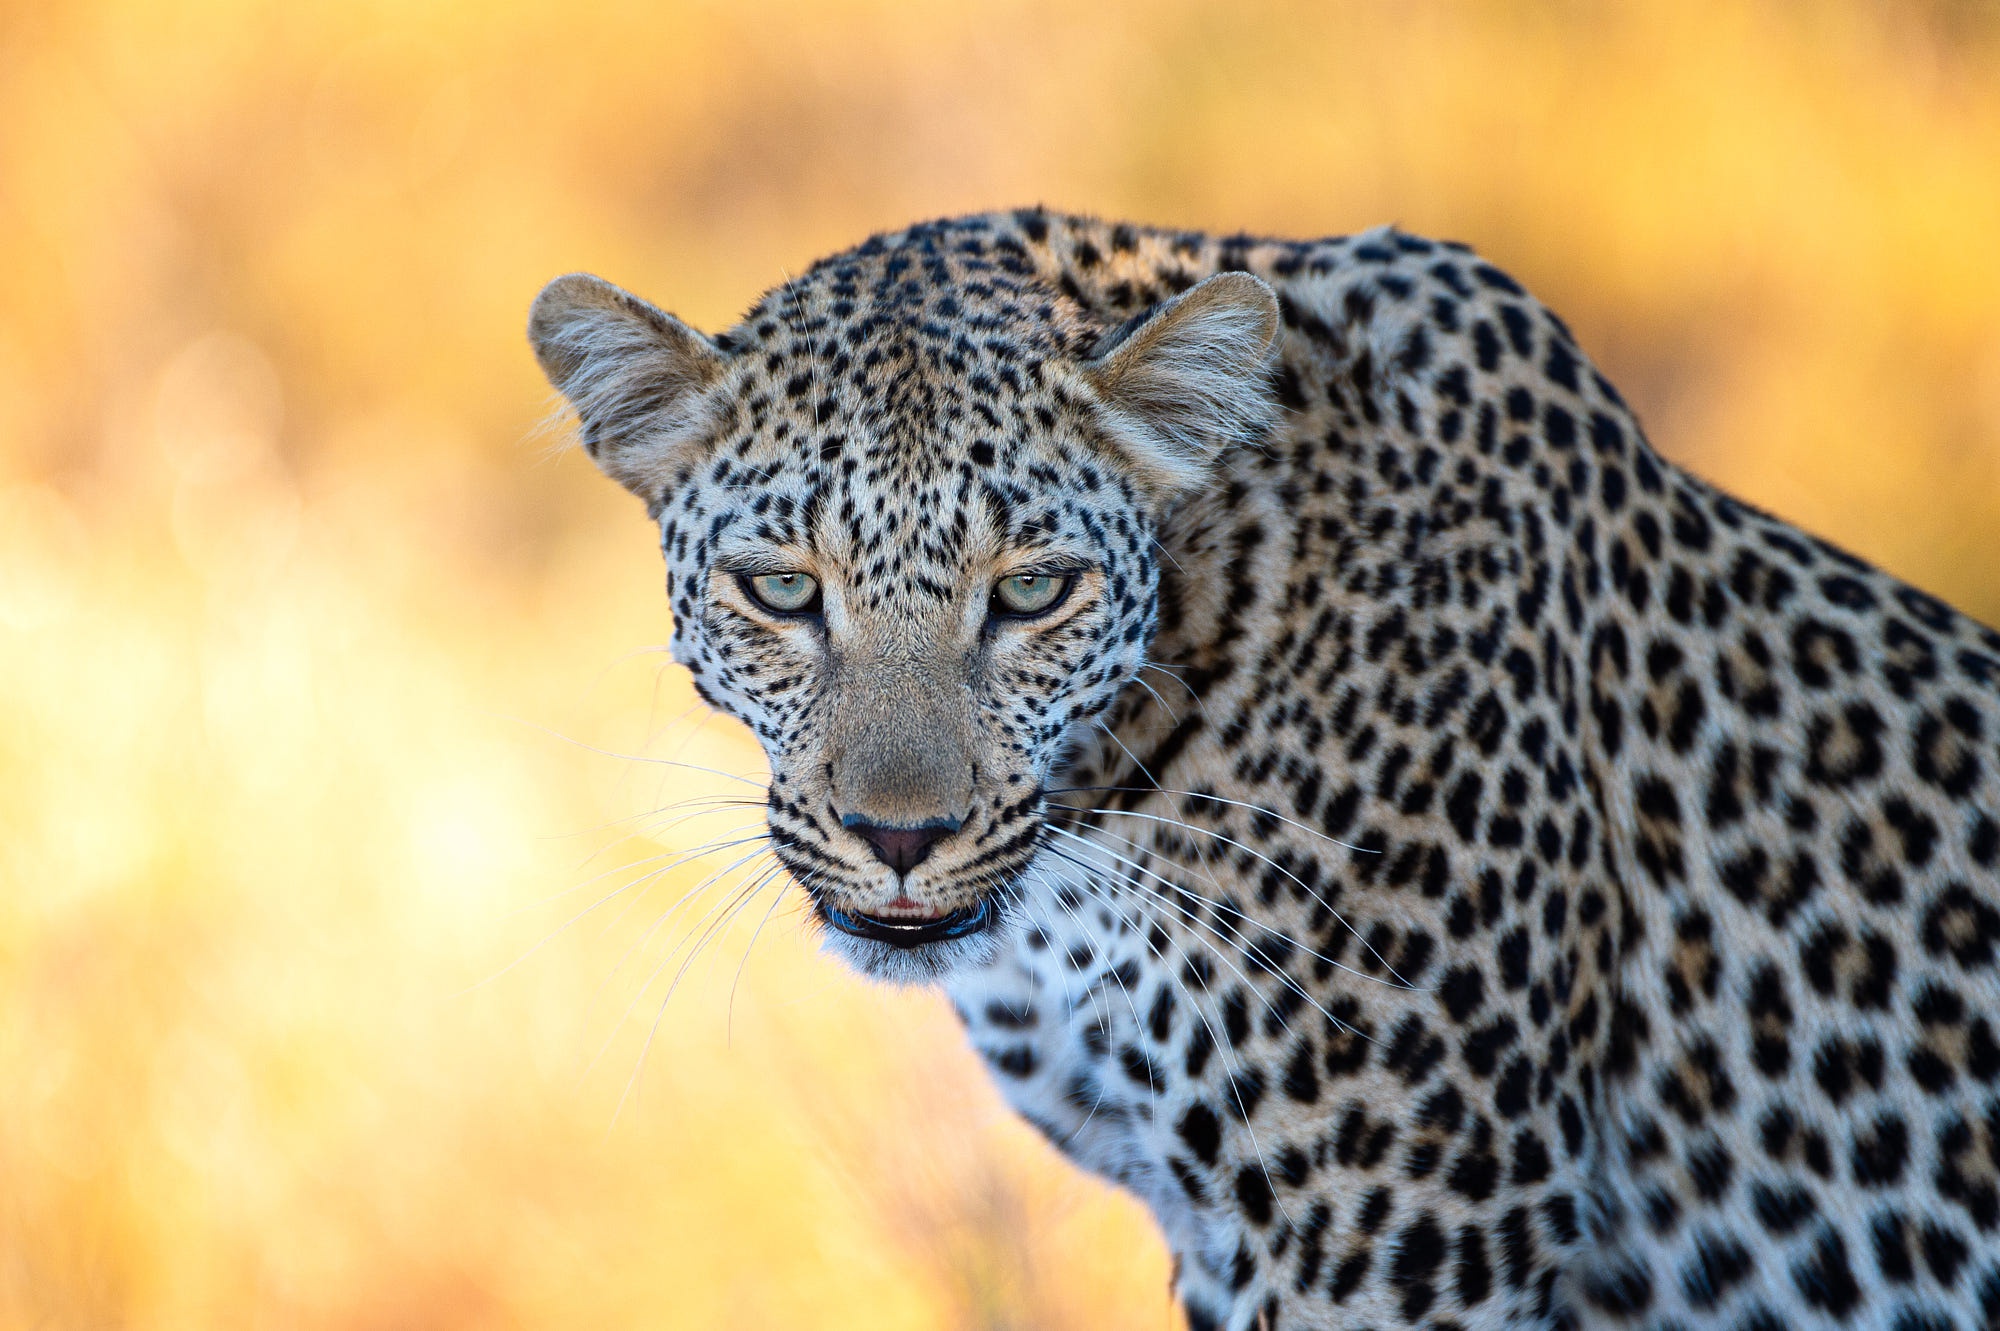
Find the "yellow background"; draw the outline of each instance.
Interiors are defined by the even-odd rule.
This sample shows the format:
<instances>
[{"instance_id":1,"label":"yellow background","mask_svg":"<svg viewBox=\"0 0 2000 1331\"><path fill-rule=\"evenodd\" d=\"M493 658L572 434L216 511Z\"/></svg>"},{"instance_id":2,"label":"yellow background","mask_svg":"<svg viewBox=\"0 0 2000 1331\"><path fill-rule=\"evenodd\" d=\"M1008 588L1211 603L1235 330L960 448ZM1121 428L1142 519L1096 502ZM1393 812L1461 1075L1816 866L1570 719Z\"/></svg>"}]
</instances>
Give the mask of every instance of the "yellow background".
<instances>
[{"instance_id":1,"label":"yellow background","mask_svg":"<svg viewBox=\"0 0 2000 1331\"><path fill-rule=\"evenodd\" d=\"M592 268L713 329L818 254L914 218L1031 202L1179 225L1309 236L1387 222L1472 241L1556 306L1632 400L1666 453L1980 614L2000 621L2000 17L1990 0L1598 3L621 3L10 0L0 8L0 1328L1174 1327L1165 1258L1138 1208L1071 1172L1001 1110L934 1000L868 989L819 960L775 884L711 936L662 1015L660 996L753 862L662 923L668 903L755 845L680 868L658 855L747 834L754 807L671 802L755 790L654 758L755 775L759 759L731 722L704 719L666 658L657 555L639 509L539 426L551 406L519 333L529 298L554 273Z\"/></svg>"}]
</instances>

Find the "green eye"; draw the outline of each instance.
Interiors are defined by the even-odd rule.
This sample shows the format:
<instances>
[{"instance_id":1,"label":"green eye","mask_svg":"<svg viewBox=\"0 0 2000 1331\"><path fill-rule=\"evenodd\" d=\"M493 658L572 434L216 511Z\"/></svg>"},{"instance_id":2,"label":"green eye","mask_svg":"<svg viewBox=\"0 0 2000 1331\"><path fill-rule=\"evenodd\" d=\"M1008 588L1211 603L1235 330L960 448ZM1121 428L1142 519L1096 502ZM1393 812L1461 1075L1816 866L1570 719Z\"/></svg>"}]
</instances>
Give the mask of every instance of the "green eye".
<instances>
[{"instance_id":1,"label":"green eye","mask_svg":"<svg viewBox=\"0 0 2000 1331\"><path fill-rule=\"evenodd\" d=\"M994 589L994 608L1001 613L1018 616L1034 615L1050 609L1060 601L1067 592L1071 579L1066 575L1041 573L1016 574L1001 580Z\"/></svg>"},{"instance_id":2,"label":"green eye","mask_svg":"<svg viewBox=\"0 0 2000 1331\"><path fill-rule=\"evenodd\" d=\"M801 572L779 572L744 576L741 580L751 596L766 609L779 614L798 614L816 609L820 600L820 586L816 578Z\"/></svg>"}]
</instances>

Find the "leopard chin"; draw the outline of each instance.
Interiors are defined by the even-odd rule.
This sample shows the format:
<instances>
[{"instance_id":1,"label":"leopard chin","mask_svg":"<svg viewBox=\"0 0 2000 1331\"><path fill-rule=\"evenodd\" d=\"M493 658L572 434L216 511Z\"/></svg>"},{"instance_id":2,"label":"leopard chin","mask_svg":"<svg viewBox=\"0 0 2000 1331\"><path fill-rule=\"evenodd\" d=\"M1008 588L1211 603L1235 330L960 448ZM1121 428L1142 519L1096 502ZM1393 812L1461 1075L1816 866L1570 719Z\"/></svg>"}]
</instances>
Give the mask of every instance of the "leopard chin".
<instances>
[{"instance_id":1,"label":"leopard chin","mask_svg":"<svg viewBox=\"0 0 2000 1331\"><path fill-rule=\"evenodd\" d=\"M970 906L917 923L851 913L817 903L814 910L824 925L821 948L864 977L899 986L935 986L994 964L1009 948L1007 913L992 895Z\"/></svg>"}]
</instances>

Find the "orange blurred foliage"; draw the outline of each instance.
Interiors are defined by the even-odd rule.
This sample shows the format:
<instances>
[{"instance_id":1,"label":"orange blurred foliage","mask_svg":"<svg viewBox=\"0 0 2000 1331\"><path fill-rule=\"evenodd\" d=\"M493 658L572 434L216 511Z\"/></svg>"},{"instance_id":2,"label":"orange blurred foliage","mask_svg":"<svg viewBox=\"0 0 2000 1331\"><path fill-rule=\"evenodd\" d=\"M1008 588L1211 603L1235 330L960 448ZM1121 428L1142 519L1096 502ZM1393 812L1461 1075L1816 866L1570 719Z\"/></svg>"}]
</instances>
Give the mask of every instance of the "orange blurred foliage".
<instances>
[{"instance_id":1,"label":"orange blurred foliage","mask_svg":"<svg viewBox=\"0 0 2000 1331\"><path fill-rule=\"evenodd\" d=\"M935 998L870 990L816 957L791 898L748 861L667 918L662 911L755 845L680 864L683 852L754 831L756 790L676 763L755 777L761 759L731 723L707 719L664 657L659 573L639 510L536 428L551 405L519 332L539 282L574 267L603 272L712 329L818 254L911 219L1027 202L1211 229L1314 236L1387 222L1472 241L1561 310L1674 457L1992 621L2000 621L2000 15L1988 1L1250 3L531 3L21 0L0 10L0 833L0 1327L1174 1327L1164 1254L1137 1206L1071 1171L1003 1111Z\"/></svg>"}]
</instances>

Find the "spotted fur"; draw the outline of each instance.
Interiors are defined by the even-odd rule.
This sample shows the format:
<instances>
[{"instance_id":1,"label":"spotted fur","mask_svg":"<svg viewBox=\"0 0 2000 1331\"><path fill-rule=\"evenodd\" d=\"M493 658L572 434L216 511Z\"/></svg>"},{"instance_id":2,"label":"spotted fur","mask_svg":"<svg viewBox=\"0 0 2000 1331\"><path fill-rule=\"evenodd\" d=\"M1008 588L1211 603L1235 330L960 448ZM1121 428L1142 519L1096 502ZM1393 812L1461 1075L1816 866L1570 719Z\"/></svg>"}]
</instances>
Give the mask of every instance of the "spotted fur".
<instances>
[{"instance_id":1,"label":"spotted fur","mask_svg":"<svg viewBox=\"0 0 2000 1331\"><path fill-rule=\"evenodd\" d=\"M822 261L712 341L604 283L562 278L538 304L531 330L546 368L578 405L587 447L660 521L678 654L710 702L750 724L770 754L773 846L823 912L1002 905L992 926L952 941L900 949L829 930L831 942L871 974L942 981L1008 1098L1063 1151L1146 1200L1176 1253L1178 1291L1194 1329L1328 1327L1973 1328L2000 1325L2000 635L1663 461L1557 317L1467 249L1388 231L1306 243L1180 233L1027 211L924 224ZM843 824L845 802L878 821L957 820L929 859L899 875ZM827 592L822 615L779 623L744 600L732 570L808 568ZM991 618L993 580L1027 564L1070 570L1071 596L1043 622Z\"/></svg>"}]
</instances>

